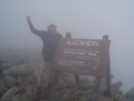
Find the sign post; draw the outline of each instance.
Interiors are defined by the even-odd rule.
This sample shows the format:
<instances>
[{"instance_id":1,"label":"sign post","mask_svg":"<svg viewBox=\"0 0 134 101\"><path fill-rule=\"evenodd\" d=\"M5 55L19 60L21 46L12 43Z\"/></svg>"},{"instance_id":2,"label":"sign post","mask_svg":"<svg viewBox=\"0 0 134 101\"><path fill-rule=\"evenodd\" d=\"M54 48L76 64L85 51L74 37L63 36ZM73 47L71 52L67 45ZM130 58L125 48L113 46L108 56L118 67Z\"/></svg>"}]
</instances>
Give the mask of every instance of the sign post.
<instances>
[{"instance_id":1,"label":"sign post","mask_svg":"<svg viewBox=\"0 0 134 101\"><path fill-rule=\"evenodd\" d=\"M94 76L96 77L95 88L93 96L93 101L98 101L100 88L101 78L105 77L106 72L106 68L108 63L109 54L110 40L102 40L84 39L78 39L64 38L66 39L61 39L58 46L57 51L53 60L51 68L52 70L57 71L70 73L74 73L75 75L77 85L78 89L80 85L79 82L79 76L78 74L88 75L90 76ZM56 82L58 81L59 77L58 77L57 81L54 82ZM53 100L48 100L51 101ZM59 83L55 83L57 84Z\"/></svg>"},{"instance_id":2,"label":"sign post","mask_svg":"<svg viewBox=\"0 0 134 101\"><path fill-rule=\"evenodd\" d=\"M86 75L98 77L104 77L106 72L106 68L108 59L108 55L109 51L110 41L108 40L100 40L82 39L61 39L55 57L54 57L51 69L58 71L66 72L71 73L81 74Z\"/></svg>"},{"instance_id":3,"label":"sign post","mask_svg":"<svg viewBox=\"0 0 134 101\"><path fill-rule=\"evenodd\" d=\"M108 53L108 61L106 69L106 81L107 89L104 95L108 97L110 97L111 93L111 76L110 63L110 53ZM104 35L103 38L103 40L109 40L108 35Z\"/></svg>"}]
</instances>

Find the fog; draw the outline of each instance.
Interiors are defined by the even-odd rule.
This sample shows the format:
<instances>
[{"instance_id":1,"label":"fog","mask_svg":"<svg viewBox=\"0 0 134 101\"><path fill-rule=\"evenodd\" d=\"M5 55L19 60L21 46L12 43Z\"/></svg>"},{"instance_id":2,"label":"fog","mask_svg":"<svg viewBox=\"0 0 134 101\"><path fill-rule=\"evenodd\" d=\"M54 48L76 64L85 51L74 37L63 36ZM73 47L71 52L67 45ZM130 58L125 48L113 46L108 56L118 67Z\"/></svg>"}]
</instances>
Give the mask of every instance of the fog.
<instances>
[{"instance_id":1,"label":"fog","mask_svg":"<svg viewBox=\"0 0 134 101\"><path fill-rule=\"evenodd\" d=\"M22 49L26 49L37 50L41 51L42 47L42 42L39 37L31 33L28 25L26 20L26 16L31 15L31 20L36 29L43 30L47 30L47 26L52 23L56 24L58 28L56 29L65 37L65 32L70 31L73 38L92 39L102 39L102 35L108 35L111 42L110 50L111 62L111 72L114 76L111 83L114 83L118 81L122 81L124 85L120 88L125 92L134 87L134 80L133 82L134 72L133 74L134 68L133 69L134 63L134 44L133 46L134 40L133 41L134 35L134 1L132 0L21 0L23 1L17 0L0 0L0 49Z\"/></svg>"}]
</instances>

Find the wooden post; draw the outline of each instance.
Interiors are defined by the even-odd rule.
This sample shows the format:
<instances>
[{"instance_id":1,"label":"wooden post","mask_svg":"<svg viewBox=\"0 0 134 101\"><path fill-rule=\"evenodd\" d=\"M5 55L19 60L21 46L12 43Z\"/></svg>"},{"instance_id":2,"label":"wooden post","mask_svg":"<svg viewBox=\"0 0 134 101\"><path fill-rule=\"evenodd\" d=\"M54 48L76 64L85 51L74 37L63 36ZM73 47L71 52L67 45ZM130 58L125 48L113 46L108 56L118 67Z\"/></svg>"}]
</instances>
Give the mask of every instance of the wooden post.
<instances>
[{"instance_id":1,"label":"wooden post","mask_svg":"<svg viewBox=\"0 0 134 101\"><path fill-rule=\"evenodd\" d=\"M76 83L78 90L80 87L80 76L78 74L74 74ZM72 38L71 33L69 32L67 32L65 38Z\"/></svg>"},{"instance_id":2,"label":"wooden post","mask_svg":"<svg viewBox=\"0 0 134 101\"><path fill-rule=\"evenodd\" d=\"M78 90L80 87L80 76L78 74L74 74L76 83Z\"/></svg>"},{"instance_id":3,"label":"wooden post","mask_svg":"<svg viewBox=\"0 0 134 101\"><path fill-rule=\"evenodd\" d=\"M105 96L110 97L111 93L111 76L110 63L110 52L108 58L108 63L106 69L106 81L107 89L104 95ZM109 40L108 35L104 35L103 38L103 40Z\"/></svg>"},{"instance_id":4,"label":"wooden post","mask_svg":"<svg viewBox=\"0 0 134 101\"><path fill-rule=\"evenodd\" d=\"M101 80L101 78L96 77L95 82L94 90L93 97L93 101L98 101L99 100L100 92Z\"/></svg>"}]
</instances>

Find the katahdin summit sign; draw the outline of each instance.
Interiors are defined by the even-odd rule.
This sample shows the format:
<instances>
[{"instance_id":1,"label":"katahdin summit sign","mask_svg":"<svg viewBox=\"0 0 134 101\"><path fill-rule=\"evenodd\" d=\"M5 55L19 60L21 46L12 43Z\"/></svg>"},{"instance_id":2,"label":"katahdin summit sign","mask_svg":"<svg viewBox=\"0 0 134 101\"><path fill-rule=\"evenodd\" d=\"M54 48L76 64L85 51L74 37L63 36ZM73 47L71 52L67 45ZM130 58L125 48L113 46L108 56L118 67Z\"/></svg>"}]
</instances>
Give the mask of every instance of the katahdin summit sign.
<instances>
[{"instance_id":1,"label":"katahdin summit sign","mask_svg":"<svg viewBox=\"0 0 134 101\"><path fill-rule=\"evenodd\" d=\"M54 70L66 72L87 75L99 77L103 77L105 76L106 68L108 57L109 52L110 42L109 40L100 40L82 39L71 39L67 38L65 39L61 39L58 46L57 51L53 60L52 67L50 67Z\"/></svg>"}]
</instances>

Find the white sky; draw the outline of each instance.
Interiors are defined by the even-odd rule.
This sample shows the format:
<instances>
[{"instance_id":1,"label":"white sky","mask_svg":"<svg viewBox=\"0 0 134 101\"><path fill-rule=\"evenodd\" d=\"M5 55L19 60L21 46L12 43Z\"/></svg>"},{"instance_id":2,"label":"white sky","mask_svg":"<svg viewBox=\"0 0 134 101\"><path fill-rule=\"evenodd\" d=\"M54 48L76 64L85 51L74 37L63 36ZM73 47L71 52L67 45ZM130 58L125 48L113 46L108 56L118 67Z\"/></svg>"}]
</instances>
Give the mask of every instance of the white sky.
<instances>
[{"instance_id":1,"label":"white sky","mask_svg":"<svg viewBox=\"0 0 134 101\"><path fill-rule=\"evenodd\" d=\"M31 33L29 29L28 25L26 21L26 16L30 14L33 24L37 29L46 30L48 25L52 22L58 26L58 31L64 36L66 31L72 32L74 38L98 39L102 39L102 35L109 35L111 42L111 73L115 76L112 82L123 81L123 85L122 90L127 91L133 87L134 87L133 76L134 78L134 44L133 46L134 40L133 41L134 36L134 0L0 0L0 47L4 46L5 47L18 47L29 48L27 47L41 49L42 47L42 41L36 36Z\"/></svg>"}]
</instances>

